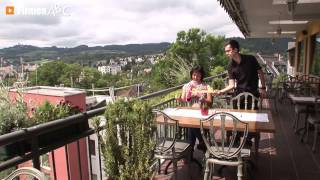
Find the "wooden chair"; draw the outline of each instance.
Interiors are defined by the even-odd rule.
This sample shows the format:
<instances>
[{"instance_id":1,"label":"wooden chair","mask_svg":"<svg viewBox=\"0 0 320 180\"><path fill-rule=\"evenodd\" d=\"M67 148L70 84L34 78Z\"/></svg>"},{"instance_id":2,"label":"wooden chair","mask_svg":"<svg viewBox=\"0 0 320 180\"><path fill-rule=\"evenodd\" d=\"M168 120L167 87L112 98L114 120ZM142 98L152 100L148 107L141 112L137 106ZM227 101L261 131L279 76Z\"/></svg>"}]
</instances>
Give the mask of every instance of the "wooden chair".
<instances>
[{"instance_id":1,"label":"wooden chair","mask_svg":"<svg viewBox=\"0 0 320 180\"><path fill-rule=\"evenodd\" d=\"M294 104L294 108L296 116L294 119L293 124L293 128L296 134L299 130L298 124L300 121L300 116L304 114L306 118L305 119L306 122L307 114L313 111L313 108L308 107L308 106L296 104ZM296 89L290 92L296 96L311 96L312 92L312 89L309 83L307 82L301 82L297 85L296 85L294 89Z\"/></svg>"},{"instance_id":2,"label":"wooden chair","mask_svg":"<svg viewBox=\"0 0 320 180\"><path fill-rule=\"evenodd\" d=\"M174 177L176 180L178 179L177 172L177 162L181 159L186 158L190 163L193 151L191 146L188 142L180 140L178 137L179 135L179 126L178 121L173 119L163 112L158 110L154 110L153 114L156 122L155 139L156 144L154 152L154 156L158 161L158 173L160 173L161 160L170 160L173 164ZM171 163L169 163L165 170L165 174L167 174L167 168Z\"/></svg>"},{"instance_id":3,"label":"wooden chair","mask_svg":"<svg viewBox=\"0 0 320 180\"><path fill-rule=\"evenodd\" d=\"M207 148L205 164L205 170L204 179L206 180L211 179L211 176L214 171L214 164L217 164L225 166L237 166L237 173L238 179L243 179L246 173L243 172L243 169L246 170L246 164L243 158L250 156L250 149L245 149L243 148L245 144L248 133L248 123L243 122L241 121L231 114L223 112L219 112L212 115L206 119L200 121L200 127L204 142ZM231 141L227 142L226 136L227 130L232 132ZM209 128L209 133L205 135L203 131ZM241 132L241 136L240 141L235 140L240 137L236 136Z\"/></svg>"},{"instance_id":4,"label":"wooden chair","mask_svg":"<svg viewBox=\"0 0 320 180\"><path fill-rule=\"evenodd\" d=\"M252 94L248 92L245 92L241 93L231 99L231 103L230 104L232 109L239 109L250 110L261 109L262 105L260 99L256 97ZM258 154L259 145L260 137L260 133L256 132L258 133L251 133L248 135L253 136L255 145L255 152L257 156Z\"/></svg>"},{"instance_id":5,"label":"wooden chair","mask_svg":"<svg viewBox=\"0 0 320 180\"><path fill-rule=\"evenodd\" d=\"M318 133L320 129L320 110L319 112L320 106L320 97L317 97L315 100L315 109L314 113L313 113L308 116L308 120L306 129L307 131L307 140L309 136L309 126L310 124L314 125L314 135L313 140L312 151L315 152L316 150L316 145L317 141Z\"/></svg>"},{"instance_id":6,"label":"wooden chair","mask_svg":"<svg viewBox=\"0 0 320 180\"><path fill-rule=\"evenodd\" d=\"M3 179L1 180L12 180L18 178L20 177L18 176L24 175L34 178L35 178L39 180L45 180L45 178L44 174L37 169L30 167L23 167L18 169L17 169L13 171L10 175Z\"/></svg>"}]
</instances>

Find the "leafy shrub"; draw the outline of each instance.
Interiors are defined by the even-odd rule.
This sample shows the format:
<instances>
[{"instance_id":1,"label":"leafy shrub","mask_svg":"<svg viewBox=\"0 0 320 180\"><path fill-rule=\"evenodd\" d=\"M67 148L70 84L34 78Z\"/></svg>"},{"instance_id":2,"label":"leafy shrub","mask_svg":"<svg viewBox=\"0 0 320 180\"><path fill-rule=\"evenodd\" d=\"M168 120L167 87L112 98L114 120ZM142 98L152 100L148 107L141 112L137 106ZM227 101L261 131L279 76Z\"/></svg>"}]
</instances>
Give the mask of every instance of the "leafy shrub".
<instances>
[{"instance_id":1,"label":"leafy shrub","mask_svg":"<svg viewBox=\"0 0 320 180\"><path fill-rule=\"evenodd\" d=\"M77 108L73 107L68 103L63 103L56 105L54 105L47 101L44 101L46 102L36 108L33 113L32 120L32 121L34 125L43 123L58 119L60 119L80 112L81 111Z\"/></svg>"},{"instance_id":2,"label":"leafy shrub","mask_svg":"<svg viewBox=\"0 0 320 180\"><path fill-rule=\"evenodd\" d=\"M213 89L223 89L225 86L225 80L222 78L214 78L212 81L211 85Z\"/></svg>"},{"instance_id":3,"label":"leafy shrub","mask_svg":"<svg viewBox=\"0 0 320 180\"><path fill-rule=\"evenodd\" d=\"M223 73L225 70L226 69L222 66L216 66L215 68L210 71L210 75L213 76Z\"/></svg>"},{"instance_id":4,"label":"leafy shrub","mask_svg":"<svg viewBox=\"0 0 320 180\"><path fill-rule=\"evenodd\" d=\"M284 82L284 81L288 80L288 75L286 74L282 74L278 75L275 79L274 78L272 84L273 88L279 88L280 84L280 82Z\"/></svg>"},{"instance_id":5,"label":"leafy shrub","mask_svg":"<svg viewBox=\"0 0 320 180\"><path fill-rule=\"evenodd\" d=\"M22 97L20 96L14 101L10 99L8 91L8 89L1 85L0 88L0 135L2 135L24 127L28 127L30 122L28 117L27 108L26 104L23 101Z\"/></svg>"},{"instance_id":6,"label":"leafy shrub","mask_svg":"<svg viewBox=\"0 0 320 180\"><path fill-rule=\"evenodd\" d=\"M123 100L119 100L114 103L108 105L105 112L106 122L106 134L102 143L101 141L103 155L105 162L105 170L110 179L116 180L120 179L123 180L127 179L136 180L143 180L150 179L152 172L150 168L152 161L154 142L152 139L153 129L154 131L152 120L152 109L149 103L138 100L127 101Z\"/></svg>"}]
</instances>

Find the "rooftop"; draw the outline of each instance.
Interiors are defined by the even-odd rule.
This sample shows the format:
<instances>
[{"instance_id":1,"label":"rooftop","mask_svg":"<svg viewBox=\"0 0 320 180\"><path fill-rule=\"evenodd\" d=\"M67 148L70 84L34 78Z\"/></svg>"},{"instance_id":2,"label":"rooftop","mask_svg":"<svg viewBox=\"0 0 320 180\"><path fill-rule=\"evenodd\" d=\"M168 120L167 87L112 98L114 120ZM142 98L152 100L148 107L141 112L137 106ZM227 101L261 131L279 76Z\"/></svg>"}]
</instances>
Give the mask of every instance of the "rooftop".
<instances>
[{"instance_id":1,"label":"rooftop","mask_svg":"<svg viewBox=\"0 0 320 180\"><path fill-rule=\"evenodd\" d=\"M24 92L26 94L35 94L53 96L70 96L80 94L84 94L85 92L85 91L73 88L58 87L40 86L36 86L32 87L29 87L21 89L18 89ZM11 92L15 92L19 90L17 89L10 89Z\"/></svg>"}]
</instances>

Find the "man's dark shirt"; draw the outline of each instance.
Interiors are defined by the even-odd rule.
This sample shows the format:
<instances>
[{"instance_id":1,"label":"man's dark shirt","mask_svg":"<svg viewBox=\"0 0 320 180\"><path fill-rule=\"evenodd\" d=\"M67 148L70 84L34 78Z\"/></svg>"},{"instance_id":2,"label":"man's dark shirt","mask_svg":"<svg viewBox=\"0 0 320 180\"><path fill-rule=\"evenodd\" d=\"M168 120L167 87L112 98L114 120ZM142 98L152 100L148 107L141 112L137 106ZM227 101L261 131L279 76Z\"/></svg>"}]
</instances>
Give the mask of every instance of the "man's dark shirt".
<instances>
[{"instance_id":1,"label":"man's dark shirt","mask_svg":"<svg viewBox=\"0 0 320 180\"><path fill-rule=\"evenodd\" d=\"M257 60L254 56L250 55L244 55L240 54L241 58L240 64L238 64L233 60L229 63L228 67L228 71L229 79L233 79L236 80L236 94L238 94L242 92L249 92L253 94L257 97L259 97L258 86L259 79L258 74L258 70L262 69Z\"/></svg>"}]
</instances>

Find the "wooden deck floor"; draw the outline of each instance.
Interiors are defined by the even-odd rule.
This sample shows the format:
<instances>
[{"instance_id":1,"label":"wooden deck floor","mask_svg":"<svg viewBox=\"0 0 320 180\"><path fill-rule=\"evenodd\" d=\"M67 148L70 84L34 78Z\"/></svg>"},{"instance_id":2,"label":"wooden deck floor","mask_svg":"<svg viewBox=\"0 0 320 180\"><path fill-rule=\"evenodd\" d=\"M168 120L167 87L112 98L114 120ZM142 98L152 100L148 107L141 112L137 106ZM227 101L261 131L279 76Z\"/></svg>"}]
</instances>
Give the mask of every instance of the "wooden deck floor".
<instances>
[{"instance_id":1,"label":"wooden deck floor","mask_svg":"<svg viewBox=\"0 0 320 180\"><path fill-rule=\"evenodd\" d=\"M314 153L311 150L312 134L309 138L308 143L304 143L300 142L300 135L293 132L292 123L295 116L293 107L290 103L282 104L278 103L278 111L277 113L271 105L273 119L274 119L276 130L276 134L262 133L259 150L259 157L255 162L254 160L255 167L252 171L252 179L263 180L320 180L320 142L318 142L318 151ZM178 177L182 180L193 179L191 180L203 179L202 173L195 163L191 163L188 171L188 166L183 163L181 160L179 163ZM236 168L229 168L224 168L222 173L219 177L215 170L215 177L212 179L237 179L236 174ZM171 179L172 173L167 174L169 175L157 175L155 179ZM203 159L203 154L195 149L194 156L200 161ZM301 121L300 126L304 123ZM267 102L265 106L269 106Z\"/></svg>"}]
</instances>

